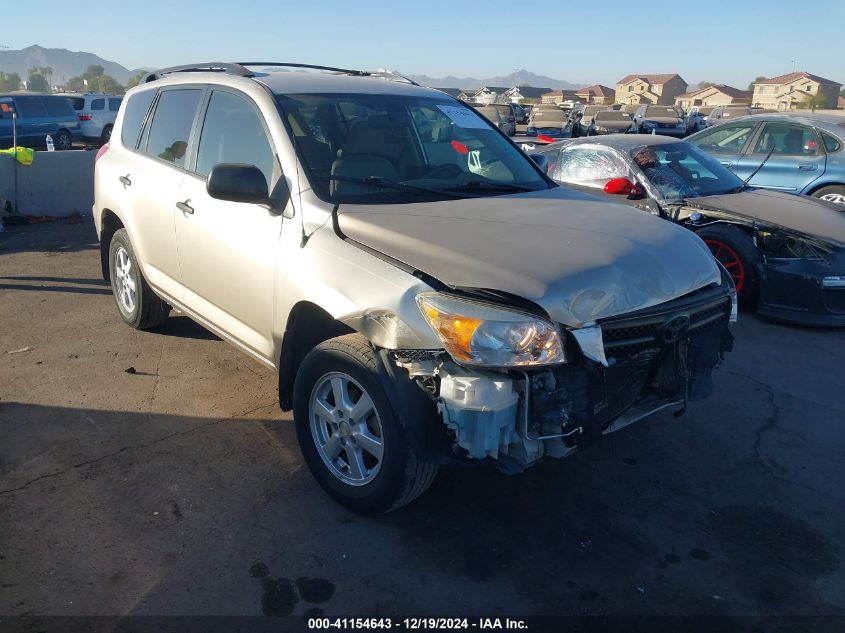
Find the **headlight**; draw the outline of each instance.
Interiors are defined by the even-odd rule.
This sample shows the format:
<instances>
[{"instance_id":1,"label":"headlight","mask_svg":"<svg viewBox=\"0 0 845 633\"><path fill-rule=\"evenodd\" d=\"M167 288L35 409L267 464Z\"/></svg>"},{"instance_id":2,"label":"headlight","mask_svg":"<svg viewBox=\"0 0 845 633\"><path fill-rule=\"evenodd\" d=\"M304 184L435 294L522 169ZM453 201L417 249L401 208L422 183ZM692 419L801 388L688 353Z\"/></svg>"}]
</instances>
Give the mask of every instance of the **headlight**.
<instances>
[{"instance_id":1,"label":"headlight","mask_svg":"<svg viewBox=\"0 0 845 633\"><path fill-rule=\"evenodd\" d=\"M598 132L603 132L603 133L608 131L607 128L606 128L602 126L596 126L595 125L594 130Z\"/></svg>"},{"instance_id":2,"label":"headlight","mask_svg":"<svg viewBox=\"0 0 845 633\"><path fill-rule=\"evenodd\" d=\"M488 304L473 302L437 293L425 293L417 296L417 302L425 318L440 338L449 354L458 362L470 365L497 367L544 365L566 362L561 336L553 324L543 319L527 314Z\"/></svg>"}]
</instances>

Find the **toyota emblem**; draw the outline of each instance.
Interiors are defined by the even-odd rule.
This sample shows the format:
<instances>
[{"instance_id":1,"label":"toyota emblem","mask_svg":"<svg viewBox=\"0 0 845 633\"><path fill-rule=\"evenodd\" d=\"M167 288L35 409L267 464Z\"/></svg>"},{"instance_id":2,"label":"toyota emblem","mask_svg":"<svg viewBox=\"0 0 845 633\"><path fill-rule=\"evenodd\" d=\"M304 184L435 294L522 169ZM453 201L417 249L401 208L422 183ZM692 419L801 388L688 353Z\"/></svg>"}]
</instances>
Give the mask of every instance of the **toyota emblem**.
<instances>
[{"instance_id":1,"label":"toyota emblem","mask_svg":"<svg viewBox=\"0 0 845 633\"><path fill-rule=\"evenodd\" d=\"M681 314L673 317L664 324L662 331L662 338L665 344L670 344L675 343L683 337L688 331L690 323L690 317L686 314Z\"/></svg>"}]
</instances>

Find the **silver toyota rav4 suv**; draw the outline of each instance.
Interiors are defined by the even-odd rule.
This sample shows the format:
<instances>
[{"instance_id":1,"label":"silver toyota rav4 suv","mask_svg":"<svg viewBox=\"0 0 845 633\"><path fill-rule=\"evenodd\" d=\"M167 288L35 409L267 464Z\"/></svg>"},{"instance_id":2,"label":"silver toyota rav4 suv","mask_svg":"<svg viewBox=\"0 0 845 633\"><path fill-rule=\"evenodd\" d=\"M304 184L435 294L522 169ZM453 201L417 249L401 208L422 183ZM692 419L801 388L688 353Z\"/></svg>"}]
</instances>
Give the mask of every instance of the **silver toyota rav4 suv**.
<instances>
[{"instance_id":1,"label":"silver toyota rav4 suv","mask_svg":"<svg viewBox=\"0 0 845 633\"><path fill-rule=\"evenodd\" d=\"M289 64L204 64L159 70L126 94L109 144L100 150L96 164L94 213L101 246L102 272L111 283L120 317L135 329L155 328L176 309L277 371L280 408L292 411L303 458L322 487L338 501L359 512L385 512L413 500L431 484L440 463L490 459L506 472L518 472L546 457L561 457L589 446L606 434L661 410L682 411L688 402L710 393L710 373L733 342L727 326L736 313L730 279L697 235L669 222L557 186L543 170L474 110L442 93L389 74Z\"/></svg>"}]
</instances>

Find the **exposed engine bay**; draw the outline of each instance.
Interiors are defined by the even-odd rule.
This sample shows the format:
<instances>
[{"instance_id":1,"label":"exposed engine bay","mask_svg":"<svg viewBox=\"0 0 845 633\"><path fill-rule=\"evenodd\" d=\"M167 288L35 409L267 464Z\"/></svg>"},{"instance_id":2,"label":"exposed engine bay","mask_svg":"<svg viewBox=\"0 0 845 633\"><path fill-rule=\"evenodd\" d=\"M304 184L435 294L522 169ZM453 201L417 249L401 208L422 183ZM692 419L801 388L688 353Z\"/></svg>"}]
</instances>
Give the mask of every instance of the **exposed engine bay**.
<instances>
[{"instance_id":1,"label":"exposed engine bay","mask_svg":"<svg viewBox=\"0 0 845 633\"><path fill-rule=\"evenodd\" d=\"M468 369L452 361L445 353L415 350L396 350L392 358L432 398L453 442L454 455L476 459L493 458L501 470L514 474L546 457L562 457L597 442L603 434L613 432L656 412L672 408L680 416L688 402L706 397L712 389L711 372L732 347L733 338L727 327L732 308L731 299L724 286L710 287L668 303L601 321L590 327L589 336L579 336L577 330L566 330L566 363L546 368L533 368L529 371ZM602 352L594 349L597 340Z\"/></svg>"}]
</instances>

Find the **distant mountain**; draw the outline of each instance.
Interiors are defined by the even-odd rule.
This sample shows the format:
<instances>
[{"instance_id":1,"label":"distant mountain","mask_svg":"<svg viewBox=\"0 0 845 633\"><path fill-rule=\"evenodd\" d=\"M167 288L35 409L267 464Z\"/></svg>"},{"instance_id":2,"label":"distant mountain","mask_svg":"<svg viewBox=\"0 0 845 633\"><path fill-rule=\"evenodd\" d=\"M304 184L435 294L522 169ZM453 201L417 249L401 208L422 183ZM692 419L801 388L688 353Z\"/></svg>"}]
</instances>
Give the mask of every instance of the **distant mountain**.
<instances>
[{"instance_id":1,"label":"distant mountain","mask_svg":"<svg viewBox=\"0 0 845 633\"><path fill-rule=\"evenodd\" d=\"M434 87L447 88L476 89L487 86L513 87L511 86L526 85L536 87L547 87L553 89L575 89L584 87L580 84L576 84L542 75L538 75L526 70L519 70L508 75L492 77L484 79L468 78L461 78L450 76L439 78L434 78L424 75L406 75L412 79L423 85Z\"/></svg>"},{"instance_id":2,"label":"distant mountain","mask_svg":"<svg viewBox=\"0 0 845 633\"><path fill-rule=\"evenodd\" d=\"M52 79L53 84L62 84L72 77L80 75L85 71L89 65L99 65L103 66L105 74L110 75L121 84L125 83L138 72L131 71L119 64L102 58L92 53L70 51L66 49L49 49L34 45L20 50L0 50L0 72L17 72L22 79L26 81L28 69L35 67L49 67L53 68Z\"/></svg>"}]
</instances>

